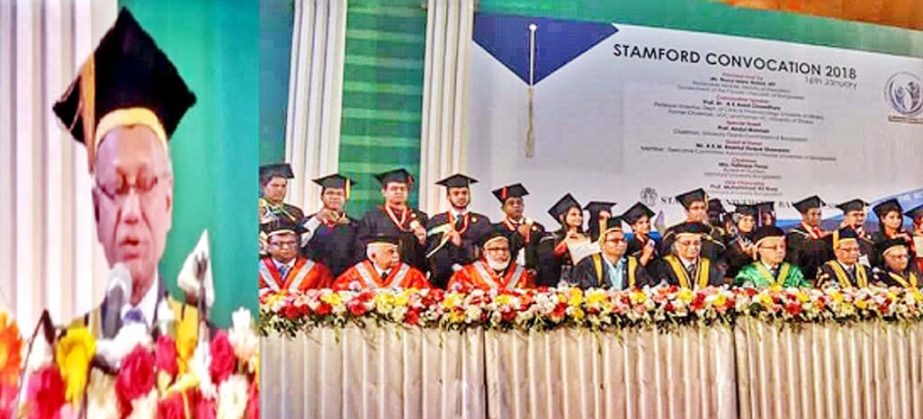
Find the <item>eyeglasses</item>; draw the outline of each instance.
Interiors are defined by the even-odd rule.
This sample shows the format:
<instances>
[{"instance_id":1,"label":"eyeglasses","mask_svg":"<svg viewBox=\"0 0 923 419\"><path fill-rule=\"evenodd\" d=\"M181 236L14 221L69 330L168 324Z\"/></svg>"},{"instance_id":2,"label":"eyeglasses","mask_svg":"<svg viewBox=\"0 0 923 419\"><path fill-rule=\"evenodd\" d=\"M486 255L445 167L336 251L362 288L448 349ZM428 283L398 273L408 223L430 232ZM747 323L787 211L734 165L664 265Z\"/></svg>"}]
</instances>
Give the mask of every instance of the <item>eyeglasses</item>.
<instances>
[{"instance_id":1,"label":"eyeglasses","mask_svg":"<svg viewBox=\"0 0 923 419\"><path fill-rule=\"evenodd\" d=\"M609 239L605 240L605 242L617 244L620 243L625 242L625 239L623 238L612 238L614 239Z\"/></svg>"},{"instance_id":2,"label":"eyeglasses","mask_svg":"<svg viewBox=\"0 0 923 419\"><path fill-rule=\"evenodd\" d=\"M888 258L895 259L909 259L909 255L905 253L900 253L902 254L892 254L884 255Z\"/></svg>"},{"instance_id":3,"label":"eyeglasses","mask_svg":"<svg viewBox=\"0 0 923 419\"><path fill-rule=\"evenodd\" d=\"M146 197L160 182L161 178L166 178L169 174L162 174L158 176L149 173L143 172L137 176L133 185L129 184L124 176L118 176L112 180L101 182L98 177L96 180L97 189L101 191L103 195L115 202L123 202L127 197L133 188L140 198Z\"/></svg>"},{"instance_id":4,"label":"eyeglasses","mask_svg":"<svg viewBox=\"0 0 923 419\"><path fill-rule=\"evenodd\" d=\"M270 245L281 248L288 247L296 247L298 243L295 241L285 241L281 242L271 242Z\"/></svg>"},{"instance_id":5,"label":"eyeglasses","mask_svg":"<svg viewBox=\"0 0 923 419\"><path fill-rule=\"evenodd\" d=\"M785 245L780 244L778 245L766 245L758 247L761 249L772 250L774 250L779 251L787 249Z\"/></svg>"},{"instance_id":6,"label":"eyeglasses","mask_svg":"<svg viewBox=\"0 0 923 419\"><path fill-rule=\"evenodd\" d=\"M677 241L676 243L683 246L692 247L701 247L701 241Z\"/></svg>"},{"instance_id":7,"label":"eyeglasses","mask_svg":"<svg viewBox=\"0 0 923 419\"><path fill-rule=\"evenodd\" d=\"M510 250L509 248L505 247L502 248L498 247L493 247L489 248L484 248L485 252L500 253L509 252Z\"/></svg>"}]
</instances>

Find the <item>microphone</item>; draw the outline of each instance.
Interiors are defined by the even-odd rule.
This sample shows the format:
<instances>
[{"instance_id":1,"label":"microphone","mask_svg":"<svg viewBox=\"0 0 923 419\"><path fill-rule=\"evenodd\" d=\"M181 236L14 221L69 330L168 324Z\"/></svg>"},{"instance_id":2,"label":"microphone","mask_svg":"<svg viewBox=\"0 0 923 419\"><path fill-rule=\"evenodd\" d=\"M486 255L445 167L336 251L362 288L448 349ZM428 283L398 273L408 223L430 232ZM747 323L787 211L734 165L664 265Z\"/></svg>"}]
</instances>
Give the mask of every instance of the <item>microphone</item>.
<instances>
[{"instance_id":1,"label":"microphone","mask_svg":"<svg viewBox=\"0 0 923 419\"><path fill-rule=\"evenodd\" d=\"M114 265L109 274L107 285L106 297L104 301L104 306L105 314L102 320L102 329L103 337L110 340L116 336L121 326L121 308L130 297L132 292L132 282L131 275L126 266L120 262Z\"/></svg>"}]
</instances>

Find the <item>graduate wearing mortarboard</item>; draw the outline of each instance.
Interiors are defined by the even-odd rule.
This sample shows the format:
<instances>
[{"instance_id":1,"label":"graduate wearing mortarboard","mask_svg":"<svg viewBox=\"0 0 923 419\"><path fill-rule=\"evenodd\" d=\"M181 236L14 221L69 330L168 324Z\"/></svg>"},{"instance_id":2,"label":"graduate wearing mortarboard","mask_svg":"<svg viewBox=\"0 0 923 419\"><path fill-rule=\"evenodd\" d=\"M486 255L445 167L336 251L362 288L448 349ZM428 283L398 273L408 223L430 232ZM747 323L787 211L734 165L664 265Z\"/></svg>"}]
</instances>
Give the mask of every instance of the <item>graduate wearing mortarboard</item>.
<instances>
[{"instance_id":1,"label":"graduate wearing mortarboard","mask_svg":"<svg viewBox=\"0 0 923 419\"><path fill-rule=\"evenodd\" d=\"M586 204L583 209L587 211L589 216L587 226L587 234L593 242L598 241L601 231L604 230L608 219L613 217L612 208L617 204L613 202L599 201L591 201Z\"/></svg>"},{"instance_id":2,"label":"graduate wearing mortarboard","mask_svg":"<svg viewBox=\"0 0 923 419\"><path fill-rule=\"evenodd\" d=\"M867 219L867 210L869 203L859 199L854 199L842 203L836 206L843 212L843 221L840 226L841 229L847 227L851 228L855 231L860 250L859 262L869 268L872 266L874 250L874 242L864 226Z\"/></svg>"},{"instance_id":3,"label":"graduate wearing mortarboard","mask_svg":"<svg viewBox=\"0 0 923 419\"><path fill-rule=\"evenodd\" d=\"M86 326L97 339L114 337L124 324L142 323L153 331L182 330L198 330L200 310L175 300L168 293L158 270L172 222L174 180L169 150L169 142L182 118L196 100L174 65L127 9L122 9L114 25L103 37L95 50L84 63L77 78L54 106L54 112L73 138L86 146L89 170L94 178L93 196L97 233L111 271L107 297L100 306L73 322L72 326ZM169 309L176 322L175 327L165 327L160 320ZM201 309L207 308L207 295L198 297ZM123 289L121 294L111 292L117 288Z\"/></svg>"},{"instance_id":4,"label":"graduate wearing mortarboard","mask_svg":"<svg viewBox=\"0 0 923 419\"><path fill-rule=\"evenodd\" d=\"M912 255L916 252L911 233L904 229L903 224L903 209L897 199L888 199L874 206L873 211L878 218L878 231L871 234L871 239L876 248L881 244L892 239L901 239L907 242ZM871 261L873 266L880 266L883 262L880 251L873 252Z\"/></svg>"},{"instance_id":5,"label":"graduate wearing mortarboard","mask_svg":"<svg viewBox=\"0 0 923 419\"><path fill-rule=\"evenodd\" d=\"M826 262L834 258L833 251L827 238L830 233L823 230L821 225L822 217L822 209L825 203L821 198L815 195L792 204L802 217L802 221L797 227L790 229L786 235L786 261L800 267L805 277L811 280L815 279L821 266Z\"/></svg>"},{"instance_id":6,"label":"graduate wearing mortarboard","mask_svg":"<svg viewBox=\"0 0 923 419\"><path fill-rule=\"evenodd\" d=\"M299 223L303 221L304 215L303 211L296 206L284 202L287 192L288 180L295 177L290 165L286 163L276 163L260 166L259 171L259 179L261 190L261 195L259 199L259 218L261 224L271 222L283 217L292 223Z\"/></svg>"},{"instance_id":7,"label":"graduate wearing mortarboard","mask_svg":"<svg viewBox=\"0 0 923 419\"><path fill-rule=\"evenodd\" d=\"M692 223L702 223L707 227L707 231L702 237L702 247L701 252L702 256L710 260L723 274L727 266L724 254L726 250L727 235L723 228L707 224L707 219L708 198L706 193L703 189L699 188L676 196L676 200L683 206L686 217L685 221L669 228L665 231L661 245L660 253L664 255L670 254L675 230L685 224Z\"/></svg>"},{"instance_id":8,"label":"graduate wearing mortarboard","mask_svg":"<svg viewBox=\"0 0 923 419\"><path fill-rule=\"evenodd\" d=\"M360 223L358 232L359 250L360 255L365 254L366 244L374 237L381 235L397 237L399 241L399 252L403 261L424 273L428 270L428 266L425 255L427 214L409 206L410 189L414 182L413 177L404 168L383 172L375 176L381 185L381 192L384 198L384 204L367 212Z\"/></svg>"},{"instance_id":9,"label":"graduate wearing mortarboard","mask_svg":"<svg viewBox=\"0 0 923 419\"><path fill-rule=\"evenodd\" d=\"M431 275L431 283L437 287L444 288L455 271L479 259L479 240L492 230L492 224L486 216L468 211L471 198L470 185L478 181L462 174L455 174L435 183L446 188L446 195L451 207L448 211L434 215L427 223L427 254Z\"/></svg>"},{"instance_id":10,"label":"graduate wearing mortarboard","mask_svg":"<svg viewBox=\"0 0 923 419\"><path fill-rule=\"evenodd\" d=\"M537 271L539 258L537 250L539 241L545 234L545 229L543 225L524 215L525 206L524 198L529 193L522 184L516 184L508 185L492 191L492 194L501 202L501 209L504 214L504 218L493 226L505 229L509 234L511 254L516 263L531 270L534 275Z\"/></svg>"},{"instance_id":11,"label":"graduate wearing mortarboard","mask_svg":"<svg viewBox=\"0 0 923 419\"><path fill-rule=\"evenodd\" d=\"M656 240L651 237L651 219L654 215L653 211L641 202L637 202L620 216L632 228L632 235L628 243L627 254L636 257L642 265L647 266L660 256L658 249L659 245Z\"/></svg>"},{"instance_id":12,"label":"graduate wearing mortarboard","mask_svg":"<svg viewBox=\"0 0 923 419\"><path fill-rule=\"evenodd\" d=\"M732 215L734 223L734 229L727 244L726 258L728 265L726 276L733 279L737 277L737 273L744 267L752 263L756 254L756 247L753 239L753 235L756 225L757 210L754 206L741 204L736 206Z\"/></svg>"},{"instance_id":13,"label":"graduate wearing mortarboard","mask_svg":"<svg viewBox=\"0 0 923 419\"><path fill-rule=\"evenodd\" d=\"M312 180L321 187L321 199L323 207L316 213L309 215L304 223L306 243L302 252L309 258L315 260L328 266L336 278L351 266L363 259L364 255L360 253L357 241L358 237L359 222L349 217L345 210L354 181L348 177L338 174L333 174Z\"/></svg>"},{"instance_id":14,"label":"graduate wearing mortarboard","mask_svg":"<svg viewBox=\"0 0 923 419\"><path fill-rule=\"evenodd\" d=\"M577 242L590 240L583 228L583 214L581 205L572 195L568 193L553 205L547 212L562 225L558 230L542 238L538 246L539 262L539 268L536 282L538 286L556 286L560 281L571 283L571 272L575 264L569 251L569 245Z\"/></svg>"}]
</instances>

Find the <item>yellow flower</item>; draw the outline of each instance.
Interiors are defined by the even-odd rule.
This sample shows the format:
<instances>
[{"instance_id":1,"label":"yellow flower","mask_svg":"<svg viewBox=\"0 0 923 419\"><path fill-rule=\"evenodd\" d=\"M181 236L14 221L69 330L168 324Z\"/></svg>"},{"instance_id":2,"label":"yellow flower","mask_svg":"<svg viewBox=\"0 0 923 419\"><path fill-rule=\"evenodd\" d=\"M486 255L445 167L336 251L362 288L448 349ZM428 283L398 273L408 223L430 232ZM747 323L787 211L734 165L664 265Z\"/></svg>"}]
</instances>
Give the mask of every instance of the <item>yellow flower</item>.
<instances>
[{"instance_id":1,"label":"yellow flower","mask_svg":"<svg viewBox=\"0 0 923 419\"><path fill-rule=\"evenodd\" d=\"M576 320L581 320L585 317L585 313L584 312L581 308L577 307L574 307L571 313L571 316Z\"/></svg>"},{"instance_id":2,"label":"yellow flower","mask_svg":"<svg viewBox=\"0 0 923 419\"><path fill-rule=\"evenodd\" d=\"M645 294L639 291L635 291L630 293L629 297L632 303L635 304L640 304L646 302L647 298Z\"/></svg>"},{"instance_id":3,"label":"yellow flower","mask_svg":"<svg viewBox=\"0 0 923 419\"><path fill-rule=\"evenodd\" d=\"M810 300L810 296L806 293L804 291L798 290L796 294L797 299L802 303L808 302Z\"/></svg>"},{"instance_id":4,"label":"yellow flower","mask_svg":"<svg viewBox=\"0 0 923 419\"><path fill-rule=\"evenodd\" d=\"M18 381L23 341L20 335L17 324L3 312L0 312L0 386L6 386L15 387Z\"/></svg>"},{"instance_id":5,"label":"yellow flower","mask_svg":"<svg viewBox=\"0 0 923 419\"><path fill-rule=\"evenodd\" d=\"M757 301L762 305L766 307L771 307L774 303L772 298L769 294L763 293L758 296Z\"/></svg>"},{"instance_id":6,"label":"yellow flower","mask_svg":"<svg viewBox=\"0 0 923 419\"><path fill-rule=\"evenodd\" d=\"M837 290L832 290L829 295L832 301L837 302L835 303L840 303L844 300L844 296Z\"/></svg>"},{"instance_id":7,"label":"yellow flower","mask_svg":"<svg viewBox=\"0 0 923 419\"><path fill-rule=\"evenodd\" d=\"M916 289L911 290L911 295L915 301L919 302L923 301L923 293Z\"/></svg>"},{"instance_id":8,"label":"yellow flower","mask_svg":"<svg viewBox=\"0 0 923 419\"><path fill-rule=\"evenodd\" d=\"M449 321L452 323L461 323L464 321L465 317L465 313L462 311L452 311L449 316Z\"/></svg>"},{"instance_id":9,"label":"yellow flower","mask_svg":"<svg viewBox=\"0 0 923 419\"><path fill-rule=\"evenodd\" d=\"M682 288L678 291L677 296L677 298L685 303L690 303L694 298L694 294L691 289L686 288Z\"/></svg>"},{"instance_id":10,"label":"yellow flower","mask_svg":"<svg viewBox=\"0 0 923 419\"><path fill-rule=\"evenodd\" d=\"M445 299L443 301L443 307L448 309L452 309L460 304L462 300L461 294L455 293L451 293L446 295Z\"/></svg>"},{"instance_id":11,"label":"yellow flower","mask_svg":"<svg viewBox=\"0 0 923 419\"><path fill-rule=\"evenodd\" d=\"M321 301L325 302L334 307L339 306L343 304L342 298L339 293L334 292L332 293L325 294L321 296Z\"/></svg>"},{"instance_id":12,"label":"yellow flower","mask_svg":"<svg viewBox=\"0 0 923 419\"><path fill-rule=\"evenodd\" d=\"M572 306L579 306L583 301L583 291L579 288L575 287L571 288L569 297L568 304Z\"/></svg>"},{"instance_id":13,"label":"yellow flower","mask_svg":"<svg viewBox=\"0 0 923 419\"><path fill-rule=\"evenodd\" d=\"M510 295L502 294L497 296L495 300L498 305L508 305L512 301L512 297Z\"/></svg>"},{"instance_id":14,"label":"yellow flower","mask_svg":"<svg viewBox=\"0 0 923 419\"><path fill-rule=\"evenodd\" d=\"M87 376L91 359L95 354L95 339L87 328L82 326L77 326L67 330L66 334L59 341L55 349L55 356L56 362L62 376L66 382L66 400L76 403L82 399L87 383Z\"/></svg>"},{"instance_id":15,"label":"yellow flower","mask_svg":"<svg viewBox=\"0 0 923 419\"><path fill-rule=\"evenodd\" d=\"M854 304L856 307L862 310L866 309L868 305L866 301L861 299L859 300L857 300Z\"/></svg>"},{"instance_id":16,"label":"yellow flower","mask_svg":"<svg viewBox=\"0 0 923 419\"><path fill-rule=\"evenodd\" d=\"M727 302L727 298L722 294L721 294L716 295L716 296L712 302L712 306L717 307L719 307L724 306Z\"/></svg>"},{"instance_id":17,"label":"yellow flower","mask_svg":"<svg viewBox=\"0 0 923 419\"><path fill-rule=\"evenodd\" d=\"M196 322L190 321L178 321L176 324L176 345L178 360L178 370L179 374L186 373L188 361L192 356L195 350L197 342L197 330L198 326Z\"/></svg>"},{"instance_id":18,"label":"yellow flower","mask_svg":"<svg viewBox=\"0 0 923 419\"><path fill-rule=\"evenodd\" d=\"M586 297L586 303L589 305L595 305L600 304L606 301L606 293L600 290L596 290L589 292L587 292Z\"/></svg>"},{"instance_id":19,"label":"yellow flower","mask_svg":"<svg viewBox=\"0 0 923 419\"><path fill-rule=\"evenodd\" d=\"M405 290L400 294L393 298L393 304L397 307L404 307L408 306L410 294L412 293L412 290Z\"/></svg>"}]
</instances>

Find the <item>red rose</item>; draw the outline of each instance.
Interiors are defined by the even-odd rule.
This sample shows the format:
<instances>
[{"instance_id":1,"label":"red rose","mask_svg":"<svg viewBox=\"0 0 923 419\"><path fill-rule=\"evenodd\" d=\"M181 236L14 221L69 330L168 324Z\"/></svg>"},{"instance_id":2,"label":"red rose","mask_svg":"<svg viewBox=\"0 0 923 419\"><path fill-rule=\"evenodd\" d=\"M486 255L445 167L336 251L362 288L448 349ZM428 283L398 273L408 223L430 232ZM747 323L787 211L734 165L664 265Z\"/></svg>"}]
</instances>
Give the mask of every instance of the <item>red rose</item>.
<instances>
[{"instance_id":1,"label":"red rose","mask_svg":"<svg viewBox=\"0 0 923 419\"><path fill-rule=\"evenodd\" d=\"M675 308L672 302L668 301L664 306L664 310L671 313L675 311Z\"/></svg>"},{"instance_id":2,"label":"red rose","mask_svg":"<svg viewBox=\"0 0 923 419\"><path fill-rule=\"evenodd\" d=\"M160 336L156 342L155 353L155 365L158 370L166 372L172 377L175 377L178 373L178 368L177 359L178 357L175 340L168 336Z\"/></svg>"},{"instance_id":3,"label":"red rose","mask_svg":"<svg viewBox=\"0 0 923 419\"><path fill-rule=\"evenodd\" d=\"M565 315L566 311L567 305L563 303L560 303L555 306L555 308L552 313L553 318L554 317L562 317Z\"/></svg>"},{"instance_id":4,"label":"red rose","mask_svg":"<svg viewBox=\"0 0 923 419\"><path fill-rule=\"evenodd\" d=\"M195 412L194 417L198 419L216 419L216 411L217 409L216 400L212 399L207 399L203 397L199 397L197 401L195 408Z\"/></svg>"},{"instance_id":5,"label":"red rose","mask_svg":"<svg viewBox=\"0 0 923 419\"><path fill-rule=\"evenodd\" d=\"M185 419L185 406L182 393L173 393L173 394L159 402L157 409L157 415L158 419Z\"/></svg>"},{"instance_id":6,"label":"red rose","mask_svg":"<svg viewBox=\"0 0 923 419\"><path fill-rule=\"evenodd\" d=\"M28 389L28 399L32 409L30 418L52 418L56 416L61 408L66 403L65 394L65 384L58 367L53 365L44 367L32 373L29 380Z\"/></svg>"},{"instance_id":7,"label":"red rose","mask_svg":"<svg viewBox=\"0 0 923 419\"><path fill-rule=\"evenodd\" d=\"M210 347L211 362L209 367L213 382L218 386L229 377L234 372L237 361L232 347L225 331L221 330L216 333L211 342Z\"/></svg>"},{"instance_id":8,"label":"red rose","mask_svg":"<svg viewBox=\"0 0 923 419\"><path fill-rule=\"evenodd\" d=\"M355 316L361 316L367 313L368 311L365 300L363 302L361 298L356 298L351 300L347 303L347 307L350 312Z\"/></svg>"},{"instance_id":9,"label":"red rose","mask_svg":"<svg viewBox=\"0 0 923 419\"><path fill-rule=\"evenodd\" d=\"M501 312L501 317L503 321L508 321L506 322L513 321L515 318L517 313L516 312L512 310L508 310L508 311Z\"/></svg>"},{"instance_id":10,"label":"red rose","mask_svg":"<svg viewBox=\"0 0 923 419\"><path fill-rule=\"evenodd\" d=\"M407 324L413 325L417 325L419 322L419 315L417 311L415 310L409 310L406 314L404 319Z\"/></svg>"},{"instance_id":11,"label":"red rose","mask_svg":"<svg viewBox=\"0 0 923 419\"><path fill-rule=\"evenodd\" d=\"M123 413L128 415L131 411L131 402L136 399L146 395L154 388L155 382L155 373L154 369L155 361L155 357L152 352L138 344L122 361L121 367L116 378L115 389Z\"/></svg>"},{"instance_id":12,"label":"red rose","mask_svg":"<svg viewBox=\"0 0 923 419\"><path fill-rule=\"evenodd\" d=\"M285 305L282 311L283 318L284 317L287 319L293 319L297 318L300 314L299 309L296 307L292 305Z\"/></svg>"},{"instance_id":13,"label":"red rose","mask_svg":"<svg viewBox=\"0 0 923 419\"><path fill-rule=\"evenodd\" d=\"M332 306L329 304L325 302L321 302L318 306L319 307L315 310L315 314L319 316L325 316L331 313L332 311Z\"/></svg>"},{"instance_id":14,"label":"red rose","mask_svg":"<svg viewBox=\"0 0 923 419\"><path fill-rule=\"evenodd\" d=\"M787 303L789 304L785 304L785 311L789 314L793 316L795 316L799 315L802 311L802 307L800 304L796 303Z\"/></svg>"},{"instance_id":15,"label":"red rose","mask_svg":"<svg viewBox=\"0 0 923 419\"><path fill-rule=\"evenodd\" d=\"M251 419L260 419L259 410L259 394L257 386L255 380L250 386L248 402L245 411L244 417Z\"/></svg>"}]
</instances>

